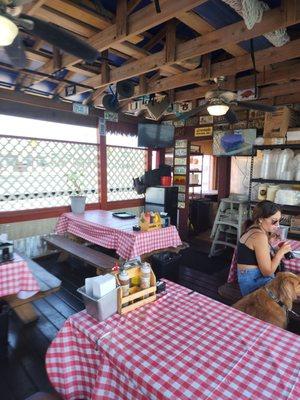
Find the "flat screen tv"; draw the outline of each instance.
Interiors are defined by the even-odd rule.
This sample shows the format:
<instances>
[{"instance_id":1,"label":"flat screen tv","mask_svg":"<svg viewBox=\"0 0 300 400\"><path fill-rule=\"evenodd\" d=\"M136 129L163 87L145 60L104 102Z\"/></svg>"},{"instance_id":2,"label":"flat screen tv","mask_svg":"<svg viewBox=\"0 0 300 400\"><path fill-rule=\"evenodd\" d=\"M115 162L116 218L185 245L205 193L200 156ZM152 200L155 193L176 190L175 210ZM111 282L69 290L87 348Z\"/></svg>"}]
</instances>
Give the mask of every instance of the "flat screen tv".
<instances>
[{"instance_id":1,"label":"flat screen tv","mask_svg":"<svg viewBox=\"0 0 300 400\"><path fill-rule=\"evenodd\" d=\"M218 156L251 156L253 147L256 137L257 133L256 129L238 129L240 130L228 131L213 131L213 155Z\"/></svg>"},{"instance_id":2,"label":"flat screen tv","mask_svg":"<svg viewBox=\"0 0 300 400\"><path fill-rule=\"evenodd\" d=\"M159 148L163 148L172 147L174 143L174 127L169 125L165 125L145 123L138 123L138 146L140 147Z\"/></svg>"}]
</instances>

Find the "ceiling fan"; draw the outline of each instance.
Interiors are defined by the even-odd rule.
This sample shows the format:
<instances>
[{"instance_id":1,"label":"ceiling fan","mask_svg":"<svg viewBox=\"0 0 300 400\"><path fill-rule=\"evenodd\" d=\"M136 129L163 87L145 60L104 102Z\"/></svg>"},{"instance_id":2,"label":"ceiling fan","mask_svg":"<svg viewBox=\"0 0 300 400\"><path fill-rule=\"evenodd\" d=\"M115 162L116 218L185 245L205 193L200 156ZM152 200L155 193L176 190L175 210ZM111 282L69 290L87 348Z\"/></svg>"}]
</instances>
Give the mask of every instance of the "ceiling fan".
<instances>
[{"instance_id":1,"label":"ceiling fan","mask_svg":"<svg viewBox=\"0 0 300 400\"><path fill-rule=\"evenodd\" d=\"M30 33L44 40L54 46L89 63L94 62L100 55L98 51L86 42L62 28L50 22L47 22L32 16L22 14L23 5L30 3L33 0L0 0L0 44L4 49L13 66L17 68L24 68L26 63L26 56L22 38L18 31L20 27L26 32Z\"/></svg>"},{"instance_id":2,"label":"ceiling fan","mask_svg":"<svg viewBox=\"0 0 300 400\"><path fill-rule=\"evenodd\" d=\"M217 116L225 115L226 120L227 119L228 123L233 124L238 122L238 119L235 113L230 107L233 106L238 106L242 108L251 109L266 112L272 112L276 111L276 107L268 105L261 104L256 102L244 101L238 101L236 93L232 91L228 91L220 89L220 84L225 81L225 77L222 76L214 79L215 83L217 83L217 89L211 90L205 93L205 103L187 112L181 113L177 113L176 115L179 120L185 120L193 116L206 109L210 115Z\"/></svg>"}]
</instances>

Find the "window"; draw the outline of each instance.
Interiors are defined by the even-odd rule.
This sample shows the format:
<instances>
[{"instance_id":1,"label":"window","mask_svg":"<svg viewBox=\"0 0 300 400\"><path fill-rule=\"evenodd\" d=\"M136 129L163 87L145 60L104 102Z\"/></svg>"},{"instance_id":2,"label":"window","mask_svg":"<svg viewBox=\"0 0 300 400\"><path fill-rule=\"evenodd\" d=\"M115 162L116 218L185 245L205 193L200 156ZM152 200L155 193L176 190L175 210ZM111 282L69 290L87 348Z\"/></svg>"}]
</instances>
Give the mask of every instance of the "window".
<instances>
[{"instance_id":1,"label":"window","mask_svg":"<svg viewBox=\"0 0 300 400\"><path fill-rule=\"evenodd\" d=\"M70 194L76 194L76 190L69 178L75 174L81 190L87 196L87 203L93 203L98 202L98 158L97 129L93 128L51 122L11 116L0 115L1 132L0 137L0 211L8 211L62 206L70 204L69 198Z\"/></svg>"},{"instance_id":2,"label":"window","mask_svg":"<svg viewBox=\"0 0 300 400\"><path fill-rule=\"evenodd\" d=\"M144 174L148 152L142 149L111 146L107 146L107 200L110 201L125 200L141 198L144 196L142 195L138 195L133 188L133 178L139 177Z\"/></svg>"}]
</instances>

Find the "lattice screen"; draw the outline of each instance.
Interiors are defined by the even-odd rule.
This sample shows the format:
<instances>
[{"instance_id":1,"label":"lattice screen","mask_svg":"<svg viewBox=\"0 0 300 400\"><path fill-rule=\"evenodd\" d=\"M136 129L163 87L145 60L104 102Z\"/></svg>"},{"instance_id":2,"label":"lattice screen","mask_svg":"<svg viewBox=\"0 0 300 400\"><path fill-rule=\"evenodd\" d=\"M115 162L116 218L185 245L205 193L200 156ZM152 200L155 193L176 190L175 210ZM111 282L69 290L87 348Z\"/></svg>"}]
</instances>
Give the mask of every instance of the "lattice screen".
<instances>
[{"instance_id":1,"label":"lattice screen","mask_svg":"<svg viewBox=\"0 0 300 400\"><path fill-rule=\"evenodd\" d=\"M87 144L31 139L16 138L0 136L0 211L9 211L69 205L69 194L76 194L76 189L70 180L71 177L76 178L81 190L87 197L87 203L93 203L98 202L98 146L93 144Z\"/></svg>"},{"instance_id":2,"label":"lattice screen","mask_svg":"<svg viewBox=\"0 0 300 400\"><path fill-rule=\"evenodd\" d=\"M142 176L145 171L147 151L140 149L107 146L107 195L108 201L124 200L142 198L144 195L138 195L133 188L133 178Z\"/></svg>"}]
</instances>

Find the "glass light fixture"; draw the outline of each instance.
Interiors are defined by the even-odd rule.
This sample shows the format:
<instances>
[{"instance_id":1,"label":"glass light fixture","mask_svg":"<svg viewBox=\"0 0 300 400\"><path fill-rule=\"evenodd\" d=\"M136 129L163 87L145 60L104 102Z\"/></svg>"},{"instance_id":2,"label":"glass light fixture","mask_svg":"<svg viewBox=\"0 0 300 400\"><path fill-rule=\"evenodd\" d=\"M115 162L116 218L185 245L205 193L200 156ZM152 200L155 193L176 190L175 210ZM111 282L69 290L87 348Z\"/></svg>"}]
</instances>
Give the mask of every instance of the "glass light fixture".
<instances>
[{"instance_id":1,"label":"glass light fixture","mask_svg":"<svg viewBox=\"0 0 300 400\"><path fill-rule=\"evenodd\" d=\"M218 99L212 100L214 99L212 99L207 107L207 110L210 115L214 116L218 116L225 115L229 109L229 106Z\"/></svg>"},{"instance_id":2,"label":"glass light fixture","mask_svg":"<svg viewBox=\"0 0 300 400\"><path fill-rule=\"evenodd\" d=\"M18 28L14 22L3 16L0 16L0 33L1 31L0 38L0 46L8 46L12 44L18 33Z\"/></svg>"}]
</instances>

